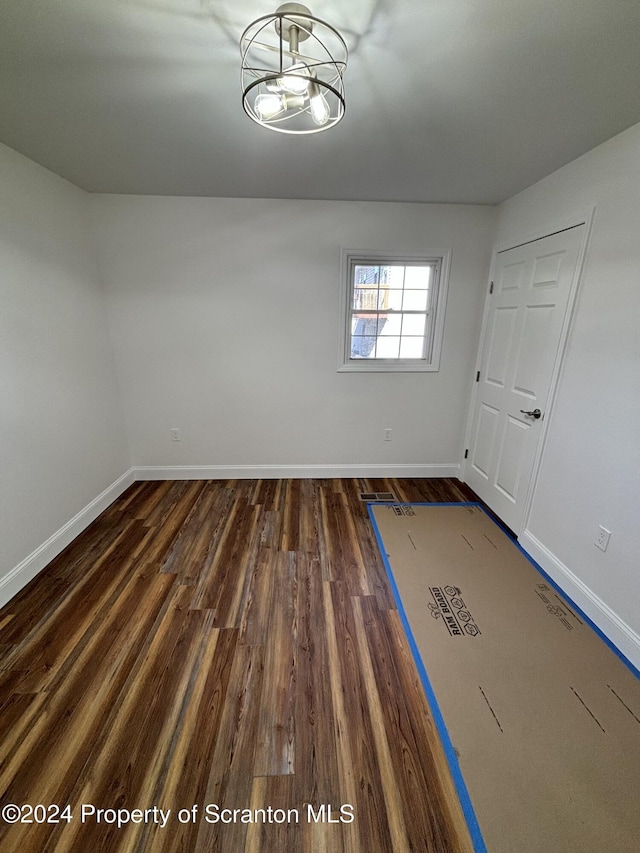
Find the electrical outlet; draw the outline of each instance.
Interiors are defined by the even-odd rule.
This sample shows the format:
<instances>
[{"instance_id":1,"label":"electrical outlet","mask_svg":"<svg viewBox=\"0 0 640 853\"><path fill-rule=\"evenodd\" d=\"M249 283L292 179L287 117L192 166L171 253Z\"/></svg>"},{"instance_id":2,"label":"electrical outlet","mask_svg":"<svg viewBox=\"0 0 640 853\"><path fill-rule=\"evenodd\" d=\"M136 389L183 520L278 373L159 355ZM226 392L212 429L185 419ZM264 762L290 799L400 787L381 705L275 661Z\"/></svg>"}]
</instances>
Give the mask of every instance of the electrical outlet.
<instances>
[{"instance_id":1,"label":"electrical outlet","mask_svg":"<svg viewBox=\"0 0 640 853\"><path fill-rule=\"evenodd\" d=\"M388 428L384 430L384 440L387 441L391 441L392 439L392 429Z\"/></svg>"},{"instance_id":2,"label":"electrical outlet","mask_svg":"<svg viewBox=\"0 0 640 853\"><path fill-rule=\"evenodd\" d=\"M172 441L176 442L180 442L181 440L180 429L174 428L170 430L171 436Z\"/></svg>"},{"instance_id":3,"label":"electrical outlet","mask_svg":"<svg viewBox=\"0 0 640 853\"><path fill-rule=\"evenodd\" d=\"M598 535L594 543L601 551L606 551L608 546L611 535L611 531L599 525L598 531Z\"/></svg>"}]
</instances>

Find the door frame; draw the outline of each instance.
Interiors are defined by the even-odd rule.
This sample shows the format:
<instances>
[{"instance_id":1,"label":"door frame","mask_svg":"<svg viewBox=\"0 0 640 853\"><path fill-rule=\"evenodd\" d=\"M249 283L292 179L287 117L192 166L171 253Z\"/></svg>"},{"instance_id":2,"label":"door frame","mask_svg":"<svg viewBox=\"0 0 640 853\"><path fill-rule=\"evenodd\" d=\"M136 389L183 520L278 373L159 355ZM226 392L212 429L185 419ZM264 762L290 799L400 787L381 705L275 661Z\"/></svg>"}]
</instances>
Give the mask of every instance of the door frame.
<instances>
[{"instance_id":1,"label":"door frame","mask_svg":"<svg viewBox=\"0 0 640 853\"><path fill-rule=\"evenodd\" d=\"M552 419L557 390L566 353L567 345L575 311L576 300L582 278L593 223L596 211L595 206L582 215L575 215L552 222L533 232L517 237L509 238L493 246L489 275L486 287L482 321L475 365L471 383L463 450L461 455L460 478L465 483L469 459L465 457L465 449L471 448L472 430L478 384L474 379L481 366L489 313L490 286L493 280L498 255L504 252L545 238L566 230L583 225L585 226L572 281L558 346L554 359L546 411L543 417L530 480L528 485L524 503L524 509L520 529L512 531L518 538L527 528L550 423Z\"/></svg>"}]
</instances>

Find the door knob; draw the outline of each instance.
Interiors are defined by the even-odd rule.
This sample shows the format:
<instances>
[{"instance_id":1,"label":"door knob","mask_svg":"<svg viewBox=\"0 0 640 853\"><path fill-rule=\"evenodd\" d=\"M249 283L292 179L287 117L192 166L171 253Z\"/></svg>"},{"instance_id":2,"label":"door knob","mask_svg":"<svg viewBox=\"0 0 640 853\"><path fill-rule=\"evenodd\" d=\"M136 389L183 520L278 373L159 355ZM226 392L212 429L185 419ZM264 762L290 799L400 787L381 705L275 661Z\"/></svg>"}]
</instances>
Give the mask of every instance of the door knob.
<instances>
[{"instance_id":1,"label":"door knob","mask_svg":"<svg viewBox=\"0 0 640 853\"><path fill-rule=\"evenodd\" d=\"M541 416L541 411L538 407L532 411L531 411L520 410L520 412L535 419L539 419Z\"/></svg>"}]
</instances>

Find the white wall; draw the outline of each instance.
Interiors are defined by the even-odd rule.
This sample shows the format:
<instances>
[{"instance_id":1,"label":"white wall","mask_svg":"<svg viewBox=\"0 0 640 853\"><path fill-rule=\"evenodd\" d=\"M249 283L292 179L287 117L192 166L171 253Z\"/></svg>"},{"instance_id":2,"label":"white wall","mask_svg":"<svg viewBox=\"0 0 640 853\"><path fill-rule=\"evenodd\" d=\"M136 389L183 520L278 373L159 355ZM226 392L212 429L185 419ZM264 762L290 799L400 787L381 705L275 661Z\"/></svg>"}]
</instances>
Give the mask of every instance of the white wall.
<instances>
[{"instance_id":1,"label":"white wall","mask_svg":"<svg viewBox=\"0 0 640 853\"><path fill-rule=\"evenodd\" d=\"M130 468L102 292L98 282L89 229L89 195L4 146L0 146L0 573L0 602L5 600L55 554L54 544L29 561L29 557ZM58 547L66 543L62 535L56 539Z\"/></svg>"},{"instance_id":2,"label":"white wall","mask_svg":"<svg viewBox=\"0 0 640 853\"><path fill-rule=\"evenodd\" d=\"M222 466L221 476L239 466L268 475L267 466L299 466L299 473L313 473L309 466L351 466L341 471L387 465L400 474L417 465L424 474L457 470L463 438L466 403L471 381L495 215L491 207L269 200L97 196L92 199L100 270L105 286L134 465L161 466L158 477L193 466L197 475L206 466ZM340 247L396 251L453 250L441 370L430 374L337 374ZM182 442L170 441L170 428L182 430ZM393 428L393 442L383 442L383 428Z\"/></svg>"},{"instance_id":3,"label":"white wall","mask_svg":"<svg viewBox=\"0 0 640 853\"><path fill-rule=\"evenodd\" d=\"M597 208L567 351L527 529L521 540L527 549L564 584L570 580L588 611L640 667L640 397L640 124L605 143L500 206L496 239L501 243L526 236L571 215ZM606 554L593 545L600 524L613 532Z\"/></svg>"}]
</instances>

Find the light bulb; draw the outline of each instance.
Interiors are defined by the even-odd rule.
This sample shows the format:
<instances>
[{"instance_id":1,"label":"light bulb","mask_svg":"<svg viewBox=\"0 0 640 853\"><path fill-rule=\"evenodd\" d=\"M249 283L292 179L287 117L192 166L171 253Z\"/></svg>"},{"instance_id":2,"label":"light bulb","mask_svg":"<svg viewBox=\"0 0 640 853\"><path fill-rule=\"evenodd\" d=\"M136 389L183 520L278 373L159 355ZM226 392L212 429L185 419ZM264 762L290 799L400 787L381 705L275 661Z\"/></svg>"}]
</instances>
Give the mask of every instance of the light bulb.
<instances>
[{"instance_id":1,"label":"light bulb","mask_svg":"<svg viewBox=\"0 0 640 853\"><path fill-rule=\"evenodd\" d=\"M265 93L257 95L254 105L254 110L261 121L266 121L275 117L285 109L285 101L283 96L275 93Z\"/></svg>"},{"instance_id":2,"label":"light bulb","mask_svg":"<svg viewBox=\"0 0 640 853\"><path fill-rule=\"evenodd\" d=\"M330 113L329 106L325 97L317 87L313 87L317 90L312 95L310 99L309 108L313 121L317 125L325 125L329 119Z\"/></svg>"},{"instance_id":3,"label":"light bulb","mask_svg":"<svg viewBox=\"0 0 640 853\"><path fill-rule=\"evenodd\" d=\"M308 68L303 62L291 65L278 80L279 86L286 91L295 95L302 95L306 93L309 86L310 78L310 73Z\"/></svg>"}]
</instances>

